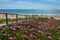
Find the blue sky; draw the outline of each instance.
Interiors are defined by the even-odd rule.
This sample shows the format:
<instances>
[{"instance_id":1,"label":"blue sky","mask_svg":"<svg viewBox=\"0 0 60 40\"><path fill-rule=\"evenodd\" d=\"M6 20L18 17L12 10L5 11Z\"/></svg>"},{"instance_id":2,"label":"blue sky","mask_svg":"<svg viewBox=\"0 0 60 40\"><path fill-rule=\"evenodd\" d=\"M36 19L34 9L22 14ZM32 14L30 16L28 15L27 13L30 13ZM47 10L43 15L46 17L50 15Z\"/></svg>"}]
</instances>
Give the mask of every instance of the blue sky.
<instances>
[{"instance_id":1,"label":"blue sky","mask_svg":"<svg viewBox=\"0 0 60 40\"><path fill-rule=\"evenodd\" d=\"M60 9L60 0L0 0L0 9Z\"/></svg>"}]
</instances>

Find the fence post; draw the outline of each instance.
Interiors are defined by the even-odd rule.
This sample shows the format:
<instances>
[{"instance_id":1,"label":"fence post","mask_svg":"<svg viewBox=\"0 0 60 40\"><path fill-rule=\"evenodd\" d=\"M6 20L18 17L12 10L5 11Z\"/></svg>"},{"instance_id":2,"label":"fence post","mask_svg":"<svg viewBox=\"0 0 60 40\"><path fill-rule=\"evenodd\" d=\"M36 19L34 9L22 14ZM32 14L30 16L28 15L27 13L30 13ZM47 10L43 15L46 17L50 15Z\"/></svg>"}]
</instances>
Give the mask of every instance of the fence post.
<instances>
[{"instance_id":1,"label":"fence post","mask_svg":"<svg viewBox=\"0 0 60 40\"><path fill-rule=\"evenodd\" d=\"M18 21L18 14L16 14L16 24Z\"/></svg>"},{"instance_id":2,"label":"fence post","mask_svg":"<svg viewBox=\"0 0 60 40\"><path fill-rule=\"evenodd\" d=\"M27 14L26 16L26 22L27 20Z\"/></svg>"},{"instance_id":3,"label":"fence post","mask_svg":"<svg viewBox=\"0 0 60 40\"><path fill-rule=\"evenodd\" d=\"M6 25L8 25L8 14L6 12Z\"/></svg>"},{"instance_id":4,"label":"fence post","mask_svg":"<svg viewBox=\"0 0 60 40\"><path fill-rule=\"evenodd\" d=\"M33 19L33 14L32 17Z\"/></svg>"}]
</instances>

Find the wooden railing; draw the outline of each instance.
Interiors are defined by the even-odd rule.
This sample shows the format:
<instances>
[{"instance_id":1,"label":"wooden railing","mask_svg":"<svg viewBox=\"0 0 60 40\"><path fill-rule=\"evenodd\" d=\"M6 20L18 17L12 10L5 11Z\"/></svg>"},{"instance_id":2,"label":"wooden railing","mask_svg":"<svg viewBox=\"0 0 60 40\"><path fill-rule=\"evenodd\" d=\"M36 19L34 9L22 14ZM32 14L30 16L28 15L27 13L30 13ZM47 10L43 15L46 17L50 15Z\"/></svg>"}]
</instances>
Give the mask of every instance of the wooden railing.
<instances>
[{"instance_id":1,"label":"wooden railing","mask_svg":"<svg viewBox=\"0 0 60 40\"><path fill-rule=\"evenodd\" d=\"M8 14L10 13L0 13L5 15L5 19L3 20L5 20L5 24L8 25L9 23ZM16 24L19 20L18 15L19 15L21 14L13 14L16 15L15 19L16 17L16 22L15 22ZM30 15L23 15L21 16L25 16L25 19L26 21L29 20L28 16ZM31 18L33 18L33 15L31 15ZM12 13L11 12L11 14L12 14Z\"/></svg>"}]
</instances>

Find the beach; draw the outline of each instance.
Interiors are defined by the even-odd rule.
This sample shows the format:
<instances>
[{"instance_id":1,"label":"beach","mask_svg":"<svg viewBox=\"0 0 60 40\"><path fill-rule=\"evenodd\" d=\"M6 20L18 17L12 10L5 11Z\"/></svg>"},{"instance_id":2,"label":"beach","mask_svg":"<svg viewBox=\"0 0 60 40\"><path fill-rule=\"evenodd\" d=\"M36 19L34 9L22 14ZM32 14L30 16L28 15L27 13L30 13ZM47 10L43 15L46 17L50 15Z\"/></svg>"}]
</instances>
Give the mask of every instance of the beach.
<instances>
[{"instance_id":1,"label":"beach","mask_svg":"<svg viewBox=\"0 0 60 40\"><path fill-rule=\"evenodd\" d=\"M46 15L33 15L33 17L37 18L41 17L42 18L46 18L50 19L52 17L56 20L60 20L60 16L56 16ZM13 21L9 21L9 24L13 23L17 23L16 22L15 18L16 20L16 15L14 14L8 14L8 20L15 20ZM0 21L3 20L3 23L0 22L0 26L5 25L6 25L6 20L5 22L6 16L5 14L0 14ZM18 22L24 21L20 19L26 19L26 16L22 15L18 15L18 19L22 21L20 21ZM32 15L27 15L29 19L29 17L32 17Z\"/></svg>"}]
</instances>

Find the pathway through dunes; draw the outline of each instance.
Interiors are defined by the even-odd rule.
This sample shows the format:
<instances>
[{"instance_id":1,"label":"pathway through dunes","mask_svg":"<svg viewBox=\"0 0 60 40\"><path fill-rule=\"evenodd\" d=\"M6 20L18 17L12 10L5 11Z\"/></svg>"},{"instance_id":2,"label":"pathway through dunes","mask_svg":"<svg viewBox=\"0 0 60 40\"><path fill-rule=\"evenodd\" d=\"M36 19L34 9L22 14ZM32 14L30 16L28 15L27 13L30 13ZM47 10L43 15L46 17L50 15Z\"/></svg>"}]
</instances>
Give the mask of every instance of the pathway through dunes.
<instances>
[{"instance_id":1,"label":"pathway through dunes","mask_svg":"<svg viewBox=\"0 0 60 40\"><path fill-rule=\"evenodd\" d=\"M8 22L8 24L16 23L16 14L7 14ZM27 17L26 19L26 15L18 15L18 22L24 21L32 19L32 17L31 16L27 16ZM0 14L0 26L6 25L6 14Z\"/></svg>"},{"instance_id":2,"label":"pathway through dunes","mask_svg":"<svg viewBox=\"0 0 60 40\"><path fill-rule=\"evenodd\" d=\"M45 18L49 18L48 19L52 17L57 20L60 20L60 16L55 15L51 16L53 15L27 15L27 16L29 20L34 17L37 18L41 17ZM8 22L9 24L14 23L16 23L16 15L14 14L8 14ZM0 26L5 25L6 25L6 15L4 14L0 14ZM18 15L18 20L19 22L27 20L26 19L26 15ZM33 16L33 17L32 18L32 16Z\"/></svg>"},{"instance_id":3,"label":"pathway through dunes","mask_svg":"<svg viewBox=\"0 0 60 40\"><path fill-rule=\"evenodd\" d=\"M3 19L5 19L5 14L0 14L0 20Z\"/></svg>"},{"instance_id":4,"label":"pathway through dunes","mask_svg":"<svg viewBox=\"0 0 60 40\"><path fill-rule=\"evenodd\" d=\"M8 18L13 19L17 18L16 17L16 15L12 14L8 14ZM3 14L0 14L0 21L2 19L6 19L5 15L6 16L7 15ZM20 18L25 18L25 16L19 15L17 16Z\"/></svg>"}]
</instances>

